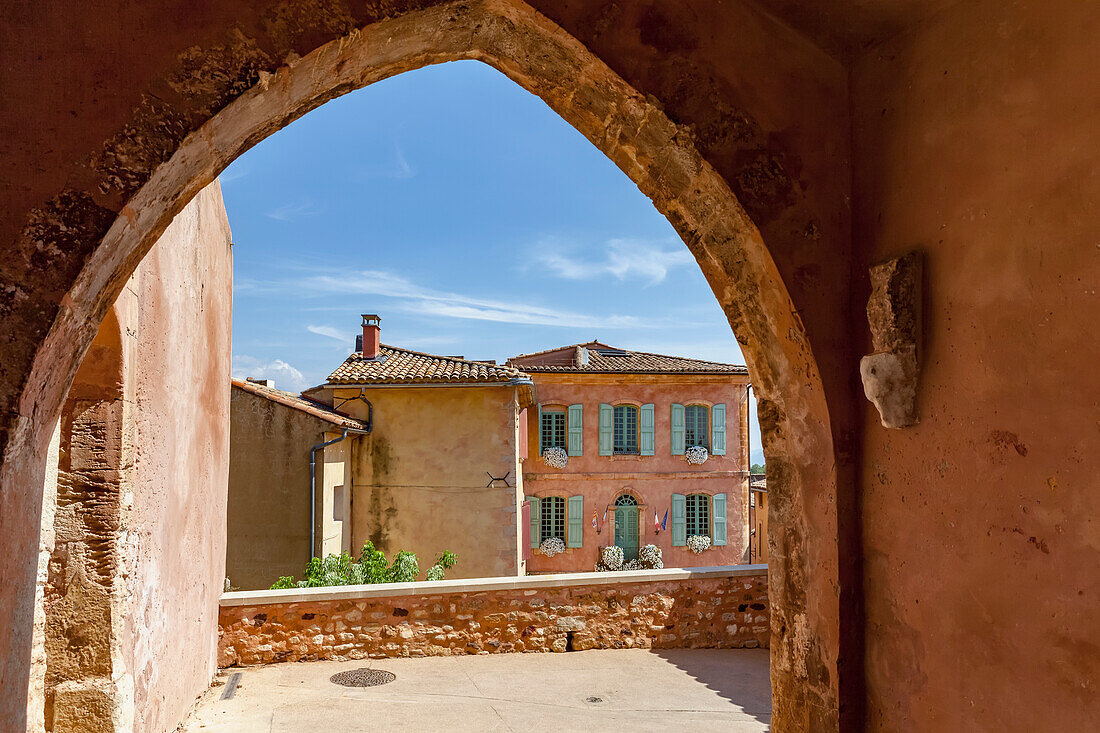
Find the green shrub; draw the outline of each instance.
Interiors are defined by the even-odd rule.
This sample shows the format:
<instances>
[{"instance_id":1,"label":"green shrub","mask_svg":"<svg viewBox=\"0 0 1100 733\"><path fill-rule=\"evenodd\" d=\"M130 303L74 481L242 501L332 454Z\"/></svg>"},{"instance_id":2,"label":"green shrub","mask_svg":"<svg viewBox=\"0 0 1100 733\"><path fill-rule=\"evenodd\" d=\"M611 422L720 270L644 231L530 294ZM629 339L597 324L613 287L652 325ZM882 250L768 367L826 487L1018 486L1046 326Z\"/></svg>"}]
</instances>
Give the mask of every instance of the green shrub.
<instances>
[{"instance_id":1,"label":"green shrub","mask_svg":"<svg viewBox=\"0 0 1100 733\"><path fill-rule=\"evenodd\" d=\"M395 555L389 570L389 582L409 582L414 581L420 572L417 556L410 552L399 550Z\"/></svg>"},{"instance_id":2,"label":"green shrub","mask_svg":"<svg viewBox=\"0 0 1100 733\"><path fill-rule=\"evenodd\" d=\"M281 576L270 589L283 589L416 581L420 573L418 558L414 553L401 550L394 555L392 562L388 562L384 553L374 547L372 541L367 541L362 548L357 561L347 551L339 555L330 554L324 558L312 558L307 565L302 580L297 580L292 576ZM455 566L457 559L456 554L445 550L426 574L427 580L443 580L444 570Z\"/></svg>"}]
</instances>

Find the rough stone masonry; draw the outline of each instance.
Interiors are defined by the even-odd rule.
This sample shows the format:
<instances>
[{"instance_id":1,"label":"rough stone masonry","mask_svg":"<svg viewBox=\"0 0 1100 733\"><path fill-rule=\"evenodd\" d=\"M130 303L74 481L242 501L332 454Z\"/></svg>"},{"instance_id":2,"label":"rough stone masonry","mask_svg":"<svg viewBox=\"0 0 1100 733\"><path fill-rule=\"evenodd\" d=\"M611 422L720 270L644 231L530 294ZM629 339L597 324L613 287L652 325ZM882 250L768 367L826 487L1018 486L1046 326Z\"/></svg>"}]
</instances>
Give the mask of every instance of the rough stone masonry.
<instances>
[{"instance_id":1,"label":"rough stone masonry","mask_svg":"<svg viewBox=\"0 0 1100 733\"><path fill-rule=\"evenodd\" d=\"M435 656L521 652L558 652L613 648L752 648L769 646L767 576L763 570L757 575L612 584L598 579L584 585L408 595L283 603L222 606L220 613L219 666L243 666L286 661Z\"/></svg>"}]
</instances>

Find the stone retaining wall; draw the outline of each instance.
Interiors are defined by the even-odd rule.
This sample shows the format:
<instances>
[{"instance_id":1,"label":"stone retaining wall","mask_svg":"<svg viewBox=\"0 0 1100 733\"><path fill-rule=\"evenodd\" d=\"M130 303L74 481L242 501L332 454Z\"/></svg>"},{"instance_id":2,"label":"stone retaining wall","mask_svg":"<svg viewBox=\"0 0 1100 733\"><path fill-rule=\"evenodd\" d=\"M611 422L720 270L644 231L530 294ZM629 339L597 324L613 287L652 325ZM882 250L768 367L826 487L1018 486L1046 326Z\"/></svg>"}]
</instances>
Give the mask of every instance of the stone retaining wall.
<instances>
[{"instance_id":1,"label":"stone retaining wall","mask_svg":"<svg viewBox=\"0 0 1100 733\"><path fill-rule=\"evenodd\" d=\"M230 593L224 594L220 611L219 665L225 667L302 660L434 656L515 652L560 652L598 648L701 648L768 647L769 637L766 565L610 573L580 573L517 578L462 580L405 584Z\"/></svg>"}]
</instances>

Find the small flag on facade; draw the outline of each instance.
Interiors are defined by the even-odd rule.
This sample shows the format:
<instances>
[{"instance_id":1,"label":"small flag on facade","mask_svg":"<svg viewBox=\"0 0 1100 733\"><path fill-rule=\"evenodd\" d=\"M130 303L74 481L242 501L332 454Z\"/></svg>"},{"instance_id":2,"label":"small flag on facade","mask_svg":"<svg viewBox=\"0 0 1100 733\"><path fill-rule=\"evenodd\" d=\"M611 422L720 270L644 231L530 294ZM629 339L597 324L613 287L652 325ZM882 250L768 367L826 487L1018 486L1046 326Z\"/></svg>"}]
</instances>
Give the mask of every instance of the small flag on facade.
<instances>
[{"instance_id":1,"label":"small flag on facade","mask_svg":"<svg viewBox=\"0 0 1100 733\"><path fill-rule=\"evenodd\" d=\"M658 515L656 510L654 510L654 532L660 531L660 523Z\"/></svg>"},{"instance_id":2,"label":"small flag on facade","mask_svg":"<svg viewBox=\"0 0 1100 733\"><path fill-rule=\"evenodd\" d=\"M599 526L598 525L597 514L598 510L594 506L592 520L592 524L593 528L598 530Z\"/></svg>"},{"instance_id":3,"label":"small flag on facade","mask_svg":"<svg viewBox=\"0 0 1100 733\"><path fill-rule=\"evenodd\" d=\"M601 521L601 527L606 524L608 508L605 505L605 511L603 515L603 517Z\"/></svg>"},{"instance_id":4,"label":"small flag on facade","mask_svg":"<svg viewBox=\"0 0 1100 733\"><path fill-rule=\"evenodd\" d=\"M661 523L661 531L667 529L668 513L667 508Z\"/></svg>"}]
</instances>

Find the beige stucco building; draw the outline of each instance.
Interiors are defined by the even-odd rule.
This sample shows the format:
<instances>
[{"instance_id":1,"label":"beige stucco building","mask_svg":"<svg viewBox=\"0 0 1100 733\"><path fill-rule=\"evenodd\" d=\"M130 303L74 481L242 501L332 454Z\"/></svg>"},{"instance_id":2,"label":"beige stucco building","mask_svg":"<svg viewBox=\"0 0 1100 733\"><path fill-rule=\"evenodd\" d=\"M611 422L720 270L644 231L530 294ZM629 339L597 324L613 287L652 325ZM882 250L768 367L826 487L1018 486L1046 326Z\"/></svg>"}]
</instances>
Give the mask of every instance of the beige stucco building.
<instances>
[{"instance_id":1,"label":"beige stucco building","mask_svg":"<svg viewBox=\"0 0 1100 733\"><path fill-rule=\"evenodd\" d=\"M521 463L526 454L527 408L534 400L531 380L518 369L454 357L437 356L380 344L379 318L364 316L362 346L330 375L326 383L296 395L247 382L234 385L229 540L230 581L239 587L267 587L281 575L300 575L309 557L309 461L311 447L334 440L316 452L313 554L320 556L348 551L356 556L367 540L390 556L400 549L416 553L424 570L446 549L458 555L458 565L447 572L453 578L517 575L525 572L519 509L523 497Z\"/></svg>"},{"instance_id":2,"label":"beige stucco building","mask_svg":"<svg viewBox=\"0 0 1100 733\"><path fill-rule=\"evenodd\" d=\"M230 401L231 441L229 479L226 560L226 575L232 587L256 589L269 587L279 576L298 576L313 555L336 554L350 547L346 524L346 497L342 487L350 484L351 456L370 429L369 423L340 414L330 407L275 388L269 381L233 380Z\"/></svg>"}]
</instances>

